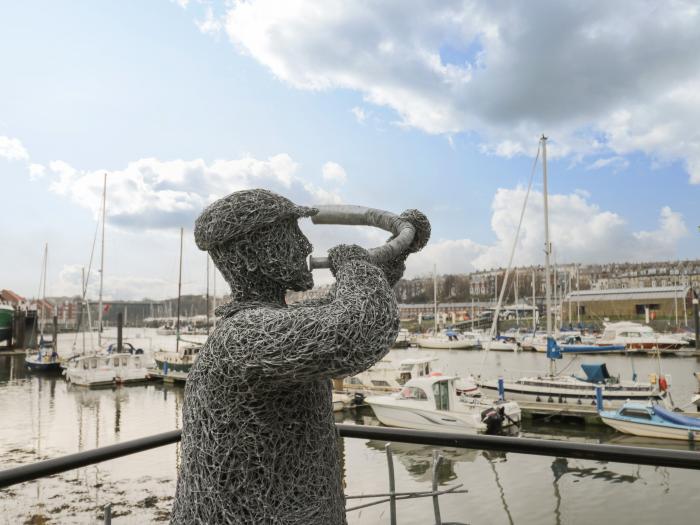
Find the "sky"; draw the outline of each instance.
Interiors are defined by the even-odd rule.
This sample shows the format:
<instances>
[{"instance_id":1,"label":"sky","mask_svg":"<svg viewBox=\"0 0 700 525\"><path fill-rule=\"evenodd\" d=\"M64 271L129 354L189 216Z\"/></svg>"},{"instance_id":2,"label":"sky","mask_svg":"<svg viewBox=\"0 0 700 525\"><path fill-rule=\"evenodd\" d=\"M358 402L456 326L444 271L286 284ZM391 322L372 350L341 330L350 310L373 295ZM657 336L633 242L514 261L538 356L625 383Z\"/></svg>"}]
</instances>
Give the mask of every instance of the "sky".
<instances>
[{"instance_id":1,"label":"sky","mask_svg":"<svg viewBox=\"0 0 700 525\"><path fill-rule=\"evenodd\" d=\"M29 0L0 4L0 207L3 217L0 239L0 286L30 297L38 295L43 247L48 242L47 296L79 293L82 267L88 268L100 210L103 177L108 174L104 275L105 297L127 299L173 297L177 292L179 229L184 227L183 293L205 293L207 256L194 246L193 221L207 204L233 191L262 186L304 205L338 203L363 205L396 212L415 207L428 215L434 232L426 250L409 258L406 277L438 273L461 273L507 265L540 136L548 135L548 184L551 236L557 262L649 261L699 257L700 170L700 7L693 1L533 2L280 0L216 1L178 0L70 2ZM542 264L544 243L542 177L538 165L515 254L515 265ZM341 241L372 247L385 241L385 233L367 228L312 225L308 219L300 222L319 256ZM97 294L99 253L95 250L89 275L90 295ZM327 271L316 271L315 280L321 285L332 279ZM219 275L217 293L226 287Z\"/></svg>"}]
</instances>

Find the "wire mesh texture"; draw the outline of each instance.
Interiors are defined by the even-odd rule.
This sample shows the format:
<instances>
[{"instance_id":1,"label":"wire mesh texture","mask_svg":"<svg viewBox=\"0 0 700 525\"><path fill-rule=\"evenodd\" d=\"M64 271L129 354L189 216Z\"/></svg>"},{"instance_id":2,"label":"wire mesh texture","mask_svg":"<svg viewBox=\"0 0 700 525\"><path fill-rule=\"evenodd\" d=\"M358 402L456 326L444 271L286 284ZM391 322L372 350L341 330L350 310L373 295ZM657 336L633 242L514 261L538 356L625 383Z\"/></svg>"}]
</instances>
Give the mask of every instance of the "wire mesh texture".
<instances>
[{"instance_id":1,"label":"wire mesh texture","mask_svg":"<svg viewBox=\"0 0 700 525\"><path fill-rule=\"evenodd\" d=\"M284 301L286 290L309 290L314 282L305 262L312 246L298 227L297 219L315 213L267 190L238 191L209 205L195 222L195 239L200 249L209 250L213 261L231 287L232 301L216 310L221 317L188 375L183 411L182 454L171 524L208 524L245 523L325 525L346 524L337 434L332 413L331 378L358 374L385 356L398 331L398 310L392 287L403 274L406 256L425 247L430 235L430 223L420 211L409 210L400 216L415 225L416 235L409 249L394 260L377 265L369 262L367 250L353 245L339 245L329 251L330 267L337 282L325 298L287 306Z\"/></svg>"}]
</instances>

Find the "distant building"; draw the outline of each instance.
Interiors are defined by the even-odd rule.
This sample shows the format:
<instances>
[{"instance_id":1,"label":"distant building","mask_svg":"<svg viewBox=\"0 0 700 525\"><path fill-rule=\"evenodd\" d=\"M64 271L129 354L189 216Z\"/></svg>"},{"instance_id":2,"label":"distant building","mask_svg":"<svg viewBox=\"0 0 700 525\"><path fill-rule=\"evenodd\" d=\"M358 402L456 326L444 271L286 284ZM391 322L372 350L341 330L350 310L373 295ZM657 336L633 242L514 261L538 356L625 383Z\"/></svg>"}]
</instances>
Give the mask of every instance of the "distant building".
<instances>
[{"instance_id":1,"label":"distant building","mask_svg":"<svg viewBox=\"0 0 700 525\"><path fill-rule=\"evenodd\" d=\"M638 320L670 319L686 325L689 314L692 310L692 289L687 286L659 286L657 287L602 289L573 291L565 297L561 314L563 323L576 322L577 318L589 320L601 320L605 318L613 319ZM569 311L573 312L572 319L567 319Z\"/></svg>"}]
</instances>

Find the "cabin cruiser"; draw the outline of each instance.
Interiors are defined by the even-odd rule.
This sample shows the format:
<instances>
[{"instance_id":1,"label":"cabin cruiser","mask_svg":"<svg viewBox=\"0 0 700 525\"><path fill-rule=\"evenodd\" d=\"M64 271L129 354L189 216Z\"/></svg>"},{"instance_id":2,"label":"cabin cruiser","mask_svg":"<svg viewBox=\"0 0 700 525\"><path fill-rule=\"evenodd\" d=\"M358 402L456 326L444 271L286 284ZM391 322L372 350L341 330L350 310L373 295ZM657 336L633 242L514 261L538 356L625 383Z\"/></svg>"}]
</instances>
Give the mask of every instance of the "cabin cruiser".
<instances>
[{"instance_id":1,"label":"cabin cruiser","mask_svg":"<svg viewBox=\"0 0 700 525\"><path fill-rule=\"evenodd\" d=\"M345 391L363 393L367 392L382 393L398 392L407 381L416 378L430 375L432 371L432 364L438 358L431 356L427 357L406 358L398 362L398 366L389 358L383 359L370 368L354 376L345 378L342 383Z\"/></svg>"},{"instance_id":2,"label":"cabin cruiser","mask_svg":"<svg viewBox=\"0 0 700 525\"><path fill-rule=\"evenodd\" d=\"M458 396L455 386L456 377L442 375L436 372L430 375L413 379L406 383L398 393L382 396L368 396L365 401L370 405L379 421L386 426L423 430L462 433L493 431L499 430L501 427L520 423L521 411L517 404L511 401L491 401L479 398Z\"/></svg>"},{"instance_id":3,"label":"cabin cruiser","mask_svg":"<svg viewBox=\"0 0 700 525\"><path fill-rule=\"evenodd\" d=\"M154 353L153 357L158 371L166 375L169 372L177 372L187 374L196 360L202 347L202 344L193 343L180 346L176 352L161 350Z\"/></svg>"},{"instance_id":4,"label":"cabin cruiser","mask_svg":"<svg viewBox=\"0 0 700 525\"><path fill-rule=\"evenodd\" d=\"M450 329L447 329L438 334L429 335L431 334L422 335L417 338L417 345L422 348L437 349L464 349L475 348L480 345L480 341L477 335L469 332L464 334Z\"/></svg>"},{"instance_id":5,"label":"cabin cruiser","mask_svg":"<svg viewBox=\"0 0 700 525\"><path fill-rule=\"evenodd\" d=\"M139 354L121 353L117 353L109 355L89 355L72 358L63 372L67 381L76 385L92 387L110 385L118 383L130 383L148 380L148 373L145 361L145 356Z\"/></svg>"},{"instance_id":6,"label":"cabin cruiser","mask_svg":"<svg viewBox=\"0 0 700 525\"><path fill-rule=\"evenodd\" d=\"M631 322L608 323L602 335L597 341L598 345L612 344L617 345L624 345L627 351L660 350L660 351L677 350L687 347L688 343L674 336L657 333L649 326Z\"/></svg>"},{"instance_id":7,"label":"cabin cruiser","mask_svg":"<svg viewBox=\"0 0 700 525\"><path fill-rule=\"evenodd\" d=\"M485 350L492 351L505 351L516 352L522 349L519 344L514 337L498 336L490 340L482 342L482 346Z\"/></svg>"},{"instance_id":8,"label":"cabin cruiser","mask_svg":"<svg viewBox=\"0 0 700 525\"><path fill-rule=\"evenodd\" d=\"M602 387L603 401L609 406L618 407L627 400L638 401L662 401L665 397L667 384L665 379L661 378L657 385L650 382L624 381L610 375L605 364L582 364L581 366L586 376L582 378L572 375L544 375L503 381L506 398L516 400L565 404L595 404L596 394L596 387ZM482 381L477 380L478 387L486 393L498 393L498 379Z\"/></svg>"}]
</instances>

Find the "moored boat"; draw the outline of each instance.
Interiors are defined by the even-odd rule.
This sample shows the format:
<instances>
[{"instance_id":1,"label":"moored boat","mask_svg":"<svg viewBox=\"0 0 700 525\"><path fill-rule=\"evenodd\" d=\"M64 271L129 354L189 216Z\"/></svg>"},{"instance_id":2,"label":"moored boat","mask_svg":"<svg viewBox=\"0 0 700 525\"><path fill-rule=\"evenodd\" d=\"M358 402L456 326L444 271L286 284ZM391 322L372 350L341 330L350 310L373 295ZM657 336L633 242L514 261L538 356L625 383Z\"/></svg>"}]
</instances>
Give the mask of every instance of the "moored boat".
<instances>
[{"instance_id":1,"label":"moored boat","mask_svg":"<svg viewBox=\"0 0 700 525\"><path fill-rule=\"evenodd\" d=\"M446 330L441 333L436 335L422 335L417 338L417 345L422 348L435 349L468 349L478 347L480 343L479 339L472 333L463 334L459 332L451 330Z\"/></svg>"},{"instance_id":2,"label":"moored boat","mask_svg":"<svg viewBox=\"0 0 700 525\"><path fill-rule=\"evenodd\" d=\"M606 424L623 433L646 437L694 441L700 438L700 418L691 417L668 410L658 405L629 402L616 411L600 411L599 415Z\"/></svg>"},{"instance_id":3,"label":"moored boat","mask_svg":"<svg viewBox=\"0 0 700 525\"><path fill-rule=\"evenodd\" d=\"M430 355L423 357L407 358L398 362L398 366L389 358L383 359L370 368L354 376L348 377L343 380L343 389L350 392L371 393L398 392L406 382L414 378L428 376L433 372L432 363L438 359Z\"/></svg>"},{"instance_id":4,"label":"moored boat","mask_svg":"<svg viewBox=\"0 0 700 525\"><path fill-rule=\"evenodd\" d=\"M607 324L603 333L596 343L598 345L624 345L627 351L638 351L653 350L666 351L681 350L687 347L688 343L680 338L655 332L650 326L632 322L619 322Z\"/></svg>"},{"instance_id":5,"label":"moored boat","mask_svg":"<svg viewBox=\"0 0 700 525\"><path fill-rule=\"evenodd\" d=\"M527 377L503 381L506 398L532 402L541 402L565 404L595 404L596 394L596 388L601 386L604 402L607 406L618 407L628 400L643 401L660 401L665 398L666 392L657 385L645 382L631 381L622 381L617 377L612 377L609 373L605 364L582 364L581 366L585 374L583 378L570 375L547 375ZM498 392L498 379L476 381L482 391L494 393Z\"/></svg>"},{"instance_id":6,"label":"moored boat","mask_svg":"<svg viewBox=\"0 0 700 525\"><path fill-rule=\"evenodd\" d=\"M8 340L11 336L11 332L13 319L14 315L14 308L7 304L0 304L0 342Z\"/></svg>"},{"instance_id":7,"label":"moored boat","mask_svg":"<svg viewBox=\"0 0 700 525\"><path fill-rule=\"evenodd\" d=\"M520 408L515 402L493 401L476 398L463 398L457 395L454 377L437 375L409 380L397 394L383 396L369 396L365 400L371 407L381 423L388 426L421 430L433 430L447 432L466 433L478 431L497 430L505 426L519 423L521 416Z\"/></svg>"},{"instance_id":8,"label":"moored boat","mask_svg":"<svg viewBox=\"0 0 700 525\"><path fill-rule=\"evenodd\" d=\"M111 357L94 355L77 357L71 360L63 372L67 382L77 385L91 387L113 385L116 381L116 371L114 367L110 362Z\"/></svg>"}]
</instances>

